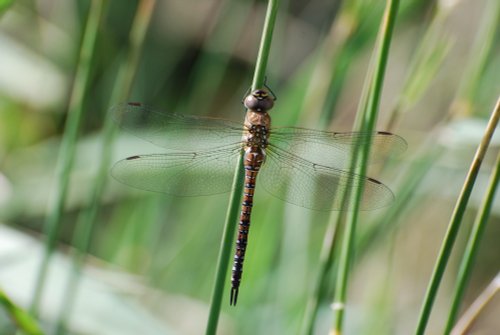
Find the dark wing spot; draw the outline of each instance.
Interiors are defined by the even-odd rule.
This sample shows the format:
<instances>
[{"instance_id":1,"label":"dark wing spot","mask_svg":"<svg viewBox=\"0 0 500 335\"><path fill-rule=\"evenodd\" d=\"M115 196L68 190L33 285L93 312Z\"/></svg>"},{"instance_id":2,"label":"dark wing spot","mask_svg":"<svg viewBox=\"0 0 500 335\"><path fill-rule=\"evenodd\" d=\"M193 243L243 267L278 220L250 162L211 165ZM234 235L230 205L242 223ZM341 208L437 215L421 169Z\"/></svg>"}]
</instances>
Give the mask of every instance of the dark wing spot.
<instances>
[{"instance_id":1,"label":"dark wing spot","mask_svg":"<svg viewBox=\"0 0 500 335\"><path fill-rule=\"evenodd\" d=\"M135 156L131 156L126 158L126 160L131 160L138 159L141 157L137 155Z\"/></svg>"},{"instance_id":2,"label":"dark wing spot","mask_svg":"<svg viewBox=\"0 0 500 335\"><path fill-rule=\"evenodd\" d=\"M382 184L382 183L375 179L368 177L367 179L372 182L376 183L377 184Z\"/></svg>"},{"instance_id":3,"label":"dark wing spot","mask_svg":"<svg viewBox=\"0 0 500 335\"><path fill-rule=\"evenodd\" d=\"M392 133L384 131L379 131L376 133L383 135L394 135Z\"/></svg>"},{"instance_id":4,"label":"dark wing spot","mask_svg":"<svg viewBox=\"0 0 500 335\"><path fill-rule=\"evenodd\" d=\"M139 102L129 102L128 105L133 106L140 107L143 105Z\"/></svg>"}]
</instances>

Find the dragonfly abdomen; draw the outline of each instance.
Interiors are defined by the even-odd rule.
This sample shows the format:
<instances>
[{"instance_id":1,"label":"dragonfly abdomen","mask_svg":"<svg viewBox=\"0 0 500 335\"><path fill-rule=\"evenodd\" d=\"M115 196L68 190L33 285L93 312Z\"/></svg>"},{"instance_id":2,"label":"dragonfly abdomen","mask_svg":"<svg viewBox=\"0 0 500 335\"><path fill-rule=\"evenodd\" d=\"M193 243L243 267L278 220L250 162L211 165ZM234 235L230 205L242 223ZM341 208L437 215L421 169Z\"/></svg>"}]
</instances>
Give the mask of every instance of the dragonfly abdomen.
<instances>
[{"instance_id":1,"label":"dragonfly abdomen","mask_svg":"<svg viewBox=\"0 0 500 335\"><path fill-rule=\"evenodd\" d=\"M240 220L238 230L238 234L236 242L236 248L233 265L231 282L232 284L230 300L230 305L236 305L240 283L241 282L243 267L247 244L251 218L251 213L253 205L253 199L257 175L264 160L265 155L263 149L256 147L249 147L245 150L244 157L245 176L244 185L244 190L240 216Z\"/></svg>"}]
</instances>

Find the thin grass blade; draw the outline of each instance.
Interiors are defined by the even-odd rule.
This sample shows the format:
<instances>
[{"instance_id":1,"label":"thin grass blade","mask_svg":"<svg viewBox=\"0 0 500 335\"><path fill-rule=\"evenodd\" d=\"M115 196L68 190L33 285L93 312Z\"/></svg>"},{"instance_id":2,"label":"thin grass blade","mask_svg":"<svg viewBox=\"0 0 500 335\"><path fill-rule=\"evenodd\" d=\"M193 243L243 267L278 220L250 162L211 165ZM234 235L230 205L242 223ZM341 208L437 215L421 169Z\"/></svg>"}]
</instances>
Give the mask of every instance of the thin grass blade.
<instances>
[{"instance_id":1,"label":"thin grass blade","mask_svg":"<svg viewBox=\"0 0 500 335\"><path fill-rule=\"evenodd\" d=\"M41 329L35 320L25 311L12 302L8 296L0 289L0 304L4 309L13 322L17 325L19 331L23 332L24 335L44 335Z\"/></svg>"},{"instance_id":2,"label":"thin grass blade","mask_svg":"<svg viewBox=\"0 0 500 335\"><path fill-rule=\"evenodd\" d=\"M500 291L500 272L477 298L474 302L464 314L453 329L450 335L459 335L468 334L470 329L474 324L478 317L481 313Z\"/></svg>"},{"instance_id":3,"label":"thin grass blade","mask_svg":"<svg viewBox=\"0 0 500 335\"><path fill-rule=\"evenodd\" d=\"M357 116L357 123L361 131L372 131L374 130L378 112L383 83L396 16L399 5L399 1L395 0L393 1L389 0L386 4L386 8L380 31L379 41L374 60L374 67L373 76L368 76L370 83L368 87L367 94L366 105L362 107L363 112ZM356 226L358 219L360 201L362 196L362 187L358 187L345 196L352 196L354 203L353 210L347 214L347 223L343 238L339 262L339 269L338 280L335 287L334 318L332 334L342 334L350 266L353 258L354 241ZM357 163L359 158L359 167L355 172L361 175L366 175L370 146L370 142L365 145L359 147L360 153L353 156L353 164Z\"/></svg>"},{"instance_id":4,"label":"thin grass blade","mask_svg":"<svg viewBox=\"0 0 500 335\"><path fill-rule=\"evenodd\" d=\"M458 273L458 277L453 296L453 299L444 334L449 334L456 321L460 305L462 301L466 286L470 277L483 234L490 215L491 209L500 178L500 153L497 157L496 164L492 173L488 188L483 201L476 217L473 228L466 247Z\"/></svg>"},{"instance_id":5,"label":"thin grass blade","mask_svg":"<svg viewBox=\"0 0 500 335\"><path fill-rule=\"evenodd\" d=\"M465 211L481 165L494 132L500 117L500 98L499 98L493 111L480 144L479 145L463 186L458 199L442 244L437 259L425 296L418 322L415 334L420 335L424 334L437 293L441 281L455 241L462 222Z\"/></svg>"},{"instance_id":6,"label":"thin grass blade","mask_svg":"<svg viewBox=\"0 0 500 335\"><path fill-rule=\"evenodd\" d=\"M103 11L106 1L92 0L89 13L81 46L80 54L68 111L68 116L62 141L57 166L56 192L50 205L49 213L45 222L44 231L46 235L45 247L40 266L38 270L33 297L30 310L36 316L40 303L51 257L54 251L59 233L61 228L61 218L64 208L67 196L69 185L69 176L72 168L75 155L78 132L84 111L83 105L89 85L89 80L95 46L97 37L98 29Z\"/></svg>"},{"instance_id":7,"label":"thin grass blade","mask_svg":"<svg viewBox=\"0 0 500 335\"><path fill-rule=\"evenodd\" d=\"M88 207L81 213L77 221L73 243L75 250L73 264L64 295L65 299L61 305L57 325L56 334L62 334L69 320L77 291L80 273L86 254L88 250L96 223L96 219L102 195L105 189L112 155L112 145L115 132L115 128L111 119L105 114L104 126L102 136L101 159L96 176L94 180L93 190L90 196ZM130 33L130 48L127 57L121 65L119 69L110 101L110 105L126 99L129 95L132 88L135 75L140 58L140 54L146 33L156 1L154 0L142 0L139 5Z\"/></svg>"},{"instance_id":8,"label":"thin grass blade","mask_svg":"<svg viewBox=\"0 0 500 335\"><path fill-rule=\"evenodd\" d=\"M241 156L235 172L233 183L223 236L221 243L218 259L214 288L213 288L208 320L205 335L211 335L216 333L221 306L223 291L229 264L238 215L238 211L243 190L244 175L243 162L243 155L239 155ZM279 0L270 0L268 4L264 26L252 84L252 90L263 87L265 83L265 76L271 45L273 32L279 4Z\"/></svg>"}]
</instances>

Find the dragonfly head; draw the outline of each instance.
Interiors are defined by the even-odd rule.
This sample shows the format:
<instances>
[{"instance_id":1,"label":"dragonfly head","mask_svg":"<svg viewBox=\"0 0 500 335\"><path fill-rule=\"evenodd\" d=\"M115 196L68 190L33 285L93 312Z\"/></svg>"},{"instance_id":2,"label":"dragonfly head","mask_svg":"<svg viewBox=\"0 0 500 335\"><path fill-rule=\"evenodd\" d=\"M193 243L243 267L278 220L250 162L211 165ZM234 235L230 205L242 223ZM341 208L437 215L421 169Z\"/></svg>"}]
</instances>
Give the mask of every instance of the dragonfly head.
<instances>
[{"instance_id":1,"label":"dragonfly head","mask_svg":"<svg viewBox=\"0 0 500 335\"><path fill-rule=\"evenodd\" d=\"M270 96L266 90L258 89L253 91L244 99L243 103L246 108L252 110L265 113L273 107L274 103L274 98Z\"/></svg>"}]
</instances>

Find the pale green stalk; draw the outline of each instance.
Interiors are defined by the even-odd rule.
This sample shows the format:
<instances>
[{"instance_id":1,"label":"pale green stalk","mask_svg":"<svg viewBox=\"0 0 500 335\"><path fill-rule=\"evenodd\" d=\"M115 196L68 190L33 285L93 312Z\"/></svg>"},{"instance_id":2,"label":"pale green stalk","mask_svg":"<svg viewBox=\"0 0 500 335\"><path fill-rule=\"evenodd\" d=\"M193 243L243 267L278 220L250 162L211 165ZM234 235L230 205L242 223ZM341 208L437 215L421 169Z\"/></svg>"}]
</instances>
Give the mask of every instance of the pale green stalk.
<instances>
[{"instance_id":1,"label":"pale green stalk","mask_svg":"<svg viewBox=\"0 0 500 335\"><path fill-rule=\"evenodd\" d=\"M464 292L472 271L473 264L475 260L486 225L490 216L491 209L500 178L500 153L497 157L496 164L492 173L488 188L485 194L485 197L478 212L473 228L471 232L459 270L458 277L454 292L452 305L450 311L444 333L449 334L456 321L460 305L463 299Z\"/></svg>"},{"instance_id":2,"label":"pale green stalk","mask_svg":"<svg viewBox=\"0 0 500 335\"><path fill-rule=\"evenodd\" d=\"M19 331L24 335L44 335L41 329L37 323L28 313L12 302L6 294L0 289L0 306L2 306L6 314L13 322L17 326Z\"/></svg>"},{"instance_id":3,"label":"pale green stalk","mask_svg":"<svg viewBox=\"0 0 500 335\"><path fill-rule=\"evenodd\" d=\"M442 27L442 21L445 19L444 14L449 12L441 10L437 12L425 34L418 46L414 56L411 61L407 72L402 91L398 98L392 111L385 130L390 131L394 128L402 114L407 111L419 100L430 86L431 82L435 77L451 48L452 43L450 38L444 36L440 36L439 31Z\"/></svg>"},{"instance_id":4,"label":"pale green stalk","mask_svg":"<svg viewBox=\"0 0 500 335\"><path fill-rule=\"evenodd\" d=\"M321 301L322 297L326 297L327 282L329 278L328 274L331 270L335 259L335 254L337 251L338 240L341 235L341 229L342 225L337 224L342 213L335 212L330 218L329 222L323 241L319 263L319 270L316 276L313 291L310 295L307 304L303 322L301 328L300 334L307 335L314 334L314 328L315 322Z\"/></svg>"},{"instance_id":5,"label":"pale green stalk","mask_svg":"<svg viewBox=\"0 0 500 335\"><path fill-rule=\"evenodd\" d=\"M263 29L263 33L260 44L259 51L257 58L252 85L252 90L264 87L265 79L267 65L270 51L271 45L275 22L278 10L279 0L269 0Z\"/></svg>"},{"instance_id":6,"label":"pale green stalk","mask_svg":"<svg viewBox=\"0 0 500 335\"><path fill-rule=\"evenodd\" d=\"M242 0L236 1L224 1L219 4L218 7L211 16L211 21L216 23L210 35L206 37L202 48L203 52L197 60L190 75L190 88L186 98L181 103L181 110L199 114L208 113L210 109L206 106L212 106L217 96L217 91L219 90L228 71L231 58L245 30L250 18L252 18L254 13L251 9L253 2Z\"/></svg>"},{"instance_id":7,"label":"pale green stalk","mask_svg":"<svg viewBox=\"0 0 500 335\"><path fill-rule=\"evenodd\" d=\"M243 190L244 175L243 160L242 154L235 169L233 184L233 189L230 198L223 235L221 242L219 253L214 286L212 293L209 315L205 335L215 335L217 330L218 322L225 285L228 268L231 255L240 205L240 201Z\"/></svg>"},{"instance_id":8,"label":"pale green stalk","mask_svg":"<svg viewBox=\"0 0 500 335\"><path fill-rule=\"evenodd\" d=\"M480 82L481 77L486 67L490 52L495 43L496 33L500 18L500 1L496 0L490 0L485 6L483 15L480 21L480 25L474 43L470 48L471 54L463 76L467 80L462 80L458 90L457 96L454 107L458 107L460 112L465 113L469 113L471 108L471 103L475 100Z\"/></svg>"},{"instance_id":9,"label":"pale green stalk","mask_svg":"<svg viewBox=\"0 0 500 335\"><path fill-rule=\"evenodd\" d=\"M112 145L115 132L115 128L111 117L105 114L104 125L102 135L100 162L96 176L94 179L93 190L90 196L89 204L85 211L79 216L74 235L75 256L69 279L65 291L64 298L57 322L56 334L62 334L69 320L73 307L82 266L89 247L95 226L97 222L96 219L102 195L105 188L112 155ZM130 48L127 57L120 67L117 76L110 101L110 105L123 100L127 99L133 86L133 82L140 58L140 54L146 33L155 4L157 0L142 0L139 5L130 34Z\"/></svg>"},{"instance_id":10,"label":"pale green stalk","mask_svg":"<svg viewBox=\"0 0 500 335\"><path fill-rule=\"evenodd\" d=\"M72 168L75 154L79 128L84 110L83 106L86 93L89 85L89 81L92 59L94 52L97 36L98 29L104 6L107 1L97 0L92 0L83 39L81 46L80 54L68 111L68 116L62 140L57 166L56 192L50 205L50 211L45 224L44 229L46 236L45 246L42 260L37 274L36 281L31 307L31 312L36 316L39 307L51 257L54 251L59 233L61 228L61 218L66 200L69 183L70 172Z\"/></svg>"},{"instance_id":11,"label":"pale green stalk","mask_svg":"<svg viewBox=\"0 0 500 335\"><path fill-rule=\"evenodd\" d=\"M315 282L314 290L308 301L301 330L301 334L314 334L314 325L318 311L321 297L325 296L326 284L329 272L332 264L337 258L339 246L338 240L343 232L345 234L344 224L346 219L346 212L337 213L333 211L329 219L327 231L324 238L321 251L319 269ZM356 116L358 121L367 105L368 95L371 89L373 68L373 59L371 59L368 69L368 74L365 80ZM326 123L331 117L330 112L326 113L321 113L321 123ZM344 204L348 199L350 187L347 187L345 193L340 195ZM352 161L352 166L355 166L355 161ZM352 159L358 159L355 155Z\"/></svg>"},{"instance_id":12,"label":"pale green stalk","mask_svg":"<svg viewBox=\"0 0 500 335\"><path fill-rule=\"evenodd\" d=\"M242 154L237 165L233 181L233 189L230 198L222 240L219 253L214 286L211 301L206 330L205 335L211 335L216 334L222 299L224 289L229 265L238 216L241 196L242 196L244 179L243 156ZM267 10L263 31L260 44L252 86L252 90L263 87L269 54L271 45L274 26L278 10L279 0L269 0Z\"/></svg>"},{"instance_id":13,"label":"pale green stalk","mask_svg":"<svg viewBox=\"0 0 500 335\"><path fill-rule=\"evenodd\" d=\"M450 335L458 335L471 334L470 329L474 325L478 318L491 302L495 301L494 298L497 297L500 290L500 273L498 273L494 279L490 283L486 288L476 299L469 307L453 329Z\"/></svg>"},{"instance_id":14,"label":"pale green stalk","mask_svg":"<svg viewBox=\"0 0 500 335\"><path fill-rule=\"evenodd\" d=\"M437 293L441 281L460 227L463 221L462 221L467 205L471 193L481 165L494 132L495 128L497 127L500 116L500 97L491 116L468 173L464 184L459 196L444 239L427 289L416 329L415 334L420 335L424 334Z\"/></svg>"},{"instance_id":15,"label":"pale green stalk","mask_svg":"<svg viewBox=\"0 0 500 335\"><path fill-rule=\"evenodd\" d=\"M384 77L386 67L389 53L390 44L397 14L399 4L399 0L388 0L381 28L380 43L377 47L373 75L370 86L366 107L363 111L361 118L362 131L370 132L374 130L378 112ZM355 232L356 228L363 189L363 185L352 185L356 186L348 196L352 196L353 202L352 210L347 214L347 222L342 243L341 253L339 259L339 272L335 290L335 301L333 305L334 313L334 320L332 333L337 335L342 334L346 300L350 264L352 263ZM354 171L358 174L365 175L367 171L367 165L370 147L369 142L367 144L359 148L360 152L355 157L353 163L359 163L359 167ZM354 170L354 165L352 165L350 170Z\"/></svg>"}]
</instances>

